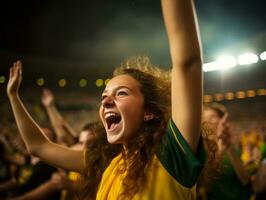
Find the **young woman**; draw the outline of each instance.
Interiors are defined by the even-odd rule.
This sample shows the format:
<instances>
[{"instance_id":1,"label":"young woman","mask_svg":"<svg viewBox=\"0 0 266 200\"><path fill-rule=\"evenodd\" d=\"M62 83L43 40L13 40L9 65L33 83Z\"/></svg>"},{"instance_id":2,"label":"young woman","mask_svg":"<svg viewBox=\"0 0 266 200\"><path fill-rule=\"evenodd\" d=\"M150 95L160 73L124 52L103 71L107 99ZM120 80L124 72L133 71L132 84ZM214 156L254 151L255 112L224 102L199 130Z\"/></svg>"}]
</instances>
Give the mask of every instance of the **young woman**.
<instances>
[{"instance_id":1,"label":"young woman","mask_svg":"<svg viewBox=\"0 0 266 200\"><path fill-rule=\"evenodd\" d=\"M105 131L105 138L101 135L98 140L89 145L86 151L74 151L51 142L44 136L39 127L30 116L23 105L18 94L22 71L20 61L15 62L10 70L10 79L8 84L7 91L17 124L29 151L48 163L69 170L83 172L86 182L85 199L195 199L195 184L203 166L204 158L203 148L200 142L202 101L202 69L200 45L198 38L194 8L192 0L162 0L162 10L169 40L172 65L171 78L156 67L151 66L147 59L136 59L115 70L113 78L109 82L102 95L102 99L99 111L100 118Z\"/></svg>"}]
</instances>

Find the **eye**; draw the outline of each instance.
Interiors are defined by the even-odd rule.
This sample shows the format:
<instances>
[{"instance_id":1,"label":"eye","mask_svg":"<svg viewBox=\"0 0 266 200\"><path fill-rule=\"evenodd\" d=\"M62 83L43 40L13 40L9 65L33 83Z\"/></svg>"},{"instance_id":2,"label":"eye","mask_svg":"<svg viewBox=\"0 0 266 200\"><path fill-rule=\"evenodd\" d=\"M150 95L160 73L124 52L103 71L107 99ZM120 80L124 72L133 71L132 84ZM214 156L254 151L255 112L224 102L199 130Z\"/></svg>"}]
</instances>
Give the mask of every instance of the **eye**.
<instances>
[{"instance_id":1,"label":"eye","mask_svg":"<svg viewBox=\"0 0 266 200\"><path fill-rule=\"evenodd\" d=\"M117 96L127 96L129 94L125 91L118 91L117 94Z\"/></svg>"}]
</instances>

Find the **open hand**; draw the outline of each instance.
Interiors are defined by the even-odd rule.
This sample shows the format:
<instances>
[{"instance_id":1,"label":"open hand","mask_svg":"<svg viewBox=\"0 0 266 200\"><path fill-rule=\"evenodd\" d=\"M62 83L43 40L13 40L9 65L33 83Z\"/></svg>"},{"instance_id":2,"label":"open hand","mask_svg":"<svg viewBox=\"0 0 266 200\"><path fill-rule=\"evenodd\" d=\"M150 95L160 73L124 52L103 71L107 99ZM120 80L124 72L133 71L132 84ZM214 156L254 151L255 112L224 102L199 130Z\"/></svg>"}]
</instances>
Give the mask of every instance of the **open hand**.
<instances>
[{"instance_id":1,"label":"open hand","mask_svg":"<svg viewBox=\"0 0 266 200\"><path fill-rule=\"evenodd\" d=\"M22 66L21 61L18 61L14 62L12 67L10 69L9 76L9 80L7 86L7 92L8 96L15 94L17 94L22 80Z\"/></svg>"},{"instance_id":2,"label":"open hand","mask_svg":"<svg viewBox=\"0 0 266 200\"><path fill-rule=\"evenodd\" d=\"M48 106L52 105L54 102L54 97L52 92L48 89L44 89L42 95L42 101L43 105L47 107Z\"/></svg>"}]
</instances>

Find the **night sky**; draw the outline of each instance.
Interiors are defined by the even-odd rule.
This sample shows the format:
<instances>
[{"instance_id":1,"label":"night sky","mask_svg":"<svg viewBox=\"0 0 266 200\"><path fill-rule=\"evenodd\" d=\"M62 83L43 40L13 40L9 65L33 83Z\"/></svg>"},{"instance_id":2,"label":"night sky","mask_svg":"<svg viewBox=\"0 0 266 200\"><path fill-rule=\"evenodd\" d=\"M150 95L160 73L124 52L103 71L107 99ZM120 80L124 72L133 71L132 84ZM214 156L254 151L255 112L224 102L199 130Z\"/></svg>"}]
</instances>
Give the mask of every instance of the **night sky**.
<instances>
[{"instance_id":1,"label":"night sky","mask_svg":"<svg viewBox=\"0 0 266 200\"><path fill-rule=\"evenodd\" d=\"M138 55L148 55L155 64L169 66L169 56L168 45L161 14L160 1L154 0L121 0L65 1L61 0L57 1L50 0L42 1L26 1L10 0L5 2L1 0L0 13L0 74L6 74L9 64L16 59L21 59L27 66L25 70L29 77L45 74L55 75L68 74L86 74L101 73L117 65L126 58ZM198 15L205 62L214 60L217 55L225 52L238 55L241 51L252 50L256 52L265 51L266 16L265 1L261 0L195 0Z\"/></svg>"}]
</instances>

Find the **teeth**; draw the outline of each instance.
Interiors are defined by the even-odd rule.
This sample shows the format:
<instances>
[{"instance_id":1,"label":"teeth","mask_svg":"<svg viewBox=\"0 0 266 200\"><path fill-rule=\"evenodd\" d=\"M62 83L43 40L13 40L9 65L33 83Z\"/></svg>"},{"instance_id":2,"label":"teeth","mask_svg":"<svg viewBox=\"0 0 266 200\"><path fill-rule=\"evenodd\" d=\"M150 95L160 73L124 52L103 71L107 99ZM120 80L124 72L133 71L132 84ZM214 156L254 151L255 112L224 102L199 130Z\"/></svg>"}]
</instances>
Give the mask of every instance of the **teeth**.
<instances>
[{"instance_id":1,"label":"teeth","mask_svg":"<svg viewBox=\"0 0 266 200\"><path fill-rule=\"evenodd\" d=\"M105 115L105 119L106 118L113 116L120 116L118 114L114 113L108 113Z\"/></svg>"}]
</instances>

